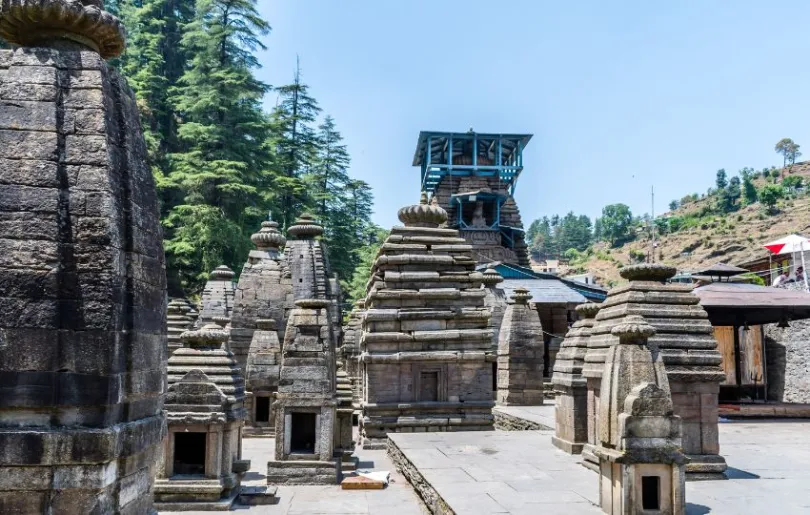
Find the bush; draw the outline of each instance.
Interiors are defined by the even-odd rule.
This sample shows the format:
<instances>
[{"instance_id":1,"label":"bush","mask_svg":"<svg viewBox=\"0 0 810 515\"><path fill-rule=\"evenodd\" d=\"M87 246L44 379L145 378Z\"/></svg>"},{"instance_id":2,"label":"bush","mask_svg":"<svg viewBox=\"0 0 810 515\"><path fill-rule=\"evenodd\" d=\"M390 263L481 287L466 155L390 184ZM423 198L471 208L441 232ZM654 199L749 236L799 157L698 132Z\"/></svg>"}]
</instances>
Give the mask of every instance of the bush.
<instances>
[{"instance_id":1,"label":"bush","mask_svg":"<svg viewBox=\"0 0 810 515\"><path fill-rule=\"evenodd\" d=\"M644 262L646 258L646 253L643 251L636 249L630 249L629 254L631 259L636 262L639 263Z\"/></svg>"}]
</instances>

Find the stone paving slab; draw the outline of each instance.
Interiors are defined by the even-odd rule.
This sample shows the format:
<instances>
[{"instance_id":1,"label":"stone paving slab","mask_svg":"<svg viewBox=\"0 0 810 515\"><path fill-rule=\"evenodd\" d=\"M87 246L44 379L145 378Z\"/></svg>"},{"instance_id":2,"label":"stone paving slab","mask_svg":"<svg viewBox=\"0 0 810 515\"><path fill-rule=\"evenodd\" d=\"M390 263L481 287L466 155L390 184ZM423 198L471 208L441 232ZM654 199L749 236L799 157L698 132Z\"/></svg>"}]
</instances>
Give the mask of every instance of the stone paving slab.
<instances>
[{"instance_id":1,"label":"stone paving slab","mask_svg":"<svg viewBox=\"0 0 810 515\"><path fill-rule=\"evenodd\" d=\"M424 515L423 505L406 479L398 473L384 451L368 451L360 449L355 453L360 459L359 465L361 469L387 470L391 472L390 484L383 490L366 491L358 490L341 490L339 485L317 486L300 486L282 485L278 486L278 504L258 506L234 506L232 512L254 515L379 515ZM245 477L245 484L264 485L267 463L274 456L275 442L273 438L250 438L243 440L243 458L251 460L251 468ZM212 512L168 512L160 511L160 515L206 515Z\"/></svg>"},{"instance_id":2,"label":"stone paving slab","mask_svg":"<svg viewBox=\"0 0 810 515\"><path fill-rule=\"evenodd\" d=\"M551 446L551 431L498 431L494 432L394 434L390 439L446 503L459 515L497 514L580 514L599 513L597 475L578 464L579 457L569 455ZM687 513L691 515L768 513L781 514L809 514L810 507L810 421L783 420L722 422L720 426L721 450L730 467L728 481L687 482ZM511 412L522 410L542 417L552 406L508 408Z\"/></svg>"},{"instance_id":3,"label":"stone paving slab","mask_svg":"<svg viewBox=\"0 0 810 515\"><path fill-rule=\"evenodd\" d=\"M533 406L495 406L494 411L506 414L506 415L526 420L538 424L547 428L555 428L555 406L552 400L548 404Z\"/></svg>"}]
</instances>

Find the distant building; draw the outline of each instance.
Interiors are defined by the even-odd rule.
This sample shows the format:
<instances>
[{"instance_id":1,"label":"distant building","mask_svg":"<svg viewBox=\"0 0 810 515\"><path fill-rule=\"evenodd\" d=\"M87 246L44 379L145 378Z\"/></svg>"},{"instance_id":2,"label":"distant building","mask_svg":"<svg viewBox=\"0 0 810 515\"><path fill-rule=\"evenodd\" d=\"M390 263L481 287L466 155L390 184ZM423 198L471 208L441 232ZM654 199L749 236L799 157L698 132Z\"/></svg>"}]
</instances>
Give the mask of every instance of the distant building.
<instances>
[{"instance_id":1,"label":"distant building","mask_svg":"<svg viewBox=\"0 0 810 515\"><path fill-rule=\"evenodd\" d=\"M589 272L585 273L572 275L567 275L565 278L569 280L585 284L586 285L594 285L596 284L594 275Z\"/></svg>"}]
</instances>

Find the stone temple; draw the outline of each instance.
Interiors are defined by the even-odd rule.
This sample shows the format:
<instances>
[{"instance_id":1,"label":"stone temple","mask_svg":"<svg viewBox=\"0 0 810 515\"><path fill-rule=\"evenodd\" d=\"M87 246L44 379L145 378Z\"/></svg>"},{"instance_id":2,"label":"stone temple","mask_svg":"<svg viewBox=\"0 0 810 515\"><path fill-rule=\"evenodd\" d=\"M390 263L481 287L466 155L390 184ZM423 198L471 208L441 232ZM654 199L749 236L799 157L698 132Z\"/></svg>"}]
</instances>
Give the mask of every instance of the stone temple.
<instances>
[{"instance_id":1,"label":"stone temple","mask_svg":"<svg viewBox=\"0 0 810 515\"><path fill-rule=\"evenodd\" d=\"M478 133L471 131L464 133L440 132L420 132L412 165L421 168L421 188L437 199L438 203L448 214L447 227L455 229L472 246L474 259L480 263L498 261L529 267L530 263L523 226L514 195L517 180L523 169L523 151L533 135L527 134L492 134Z\"/></svg>"},{"instance_id":2,"label":"stone temple","mask_svg":"<svg viewBox=\"0 0 810 515\"><path fill-rule=\"evenodd\" d=\"M543 390L544 346L543 333L540 318L537 312L529 306L530 295L525 288L517 288L512 298L512 303L507 306L499 333L499 339L497 353L498 376L497 381L497 401L499 405L543 405Z\"/></svg>"},{"instance_id":3,"label":"stone temple","mask_svg":"<svg viewBox=\"0 0 810 515\"><path fill-rule=\"evenodd\" d=\"M210 272L209 280L206 282L201 299L201 307L196 326L200 327L205 324L213 322L218 318L230 320L234 306L235 286L233 281L235 274L227 265L220 265Z\"/></svg>"},{"instance_id":4,"label":"stone temple","mask_svg":"<svg viewBox=\"0 0 810 515\"><path fill-rule=\"evenodd\" d=\"M484 304L486 293L482 288L482 273L476 272L472 246L459 236L457 230L437 227L448 219L446 211L439 206L429 205L424 192L420 204L399 209L399 218L405 226L395 226L384 243L374 264L365 303L360 342L365 389L363 393L361 431L365 449L384 443L387 432L488 430L493 428L493 368L492 329L488 327L490 312Z\"/></svg>"},{"instance_id":5,"label":"stone temple","mask_svg":"<svg viewBox=\"0 0 810 515\"><path fill-rule=\"evenodd\" d=\"M719 453L718 414L718 400L719 386L725 376L721 367L721 358L706 311L700 306L698 297L692 293L692 285L665 282L676 274L675 268L658 264L642 264L623 267L619 273L630 283L611 290L597 315L589 338L583 373L587 381L589 436L596 439L595 429L601 424L599 418L604 365L608 352L620 339L610 331L631 315L641 315L657 332L648 340L660 350L668 378L675 414L681 418L683 451L689 459L686 469L688 479L723 479L726 468L725 460ZM591 440L583 448L584 463L596 467L597 460L592 451L597 441Z\"/></svg>"},{"instance_id":6,"label":"stone temple","mask_svg":"<svg viewBox=\"0 0 810 515\"><path fill-rule=\"evenodd\" d=\"M2 356L0 367L0 471L13 481L0 481L0 513L100 513L142 514L152 511L155 466L166 426L163 407L166 349L166 283L157 198L134 96L122 77L103 61L124 51L124 35L119 20L104 10L102 1L22 0L0 3L0 36L20 47L0 50L0 200L3 222L0 226L0 272L3 278Z\"/></svg>"}]
</instances>

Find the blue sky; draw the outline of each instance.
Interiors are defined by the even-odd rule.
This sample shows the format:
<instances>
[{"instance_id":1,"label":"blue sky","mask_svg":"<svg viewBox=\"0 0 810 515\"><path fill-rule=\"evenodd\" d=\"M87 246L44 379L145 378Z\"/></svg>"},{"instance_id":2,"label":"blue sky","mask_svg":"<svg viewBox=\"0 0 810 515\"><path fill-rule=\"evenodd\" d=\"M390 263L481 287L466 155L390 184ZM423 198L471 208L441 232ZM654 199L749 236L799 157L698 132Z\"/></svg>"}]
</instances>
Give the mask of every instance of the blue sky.
<instances>
[{"instance_id":1,"label":"blue sky","mask_svg":"<svg viewBox=\"0 0 810 515\"><path fill-rule=\"evenodd\" d=\"M810 4L803 2L727 1L634 2L514 0L510 2L468 0L259 0L260 10L273 27L260 58L259 78L275 86L290 82L298 54L304 79L325 111L334 117L352 156L352 175L371 183L376 198L374 221L387 228L396 223L396 209L419 199L419 170L410 166L419 130L522 132L535 134L524 155L525 168L515 192L525 225L540 216L571 211L596 217L606 203L624 202L638 215L650 210L649 186L656 187L656 212L664 211L670 200L712 186L717 168L735 172L746 165L757 168L782 163L772 148L781 137L791 137L810 154L810 41L805 30L810 24Z\"/></svg>"}]
</instances>

